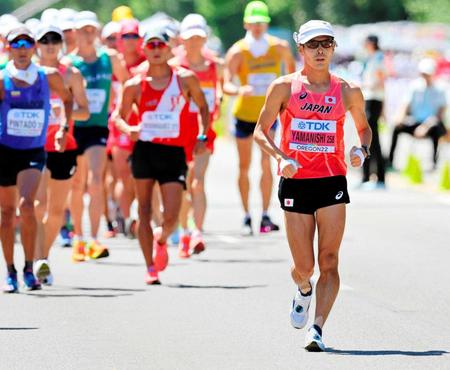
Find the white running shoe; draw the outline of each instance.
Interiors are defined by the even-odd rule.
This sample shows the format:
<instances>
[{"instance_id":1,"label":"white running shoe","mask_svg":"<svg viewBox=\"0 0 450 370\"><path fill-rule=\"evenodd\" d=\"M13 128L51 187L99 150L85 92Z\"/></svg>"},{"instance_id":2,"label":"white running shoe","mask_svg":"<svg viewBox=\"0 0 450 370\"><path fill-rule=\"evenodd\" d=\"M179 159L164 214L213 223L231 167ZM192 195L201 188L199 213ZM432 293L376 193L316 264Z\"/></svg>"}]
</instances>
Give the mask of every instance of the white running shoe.
<instances>
[{"instance_id":1,"label":"white running shoe","mask_svg":"<svg viewBox=\"0 0 450 370\"><path fill-rule=\"evenodd\" d=\"M321 352L325 350L325 346L323 342L322 341L322 337L314 327L311 327L308 331L305 338L305 350L309 352Z\"/></svg>"},{"instance_id":2,"label":"white running shoe","mask_svg":"<svg viewBox=\"0 0 450 370\"><path fill-rule=\"evenodd\" d=\"M49 260L43 259L36 261L35 266L35 274L40 283L46 285L52 285L53 283L53 278L48 261Z\"/></svg>"},{"instance_id":3,"label":"white running shoe","mask_svg":"<svg viewBox=\"0 0 450 370\"><path fill-rule=\"evenodd\" d=\"M291 323L293 327L297 329L301 329L305 327L307 323L308 319L308 312L310 305L312 297L312 293L307 296L303 296L298 289L293 300L291 309L290 314Z\"/></svg>"}]
</instances>

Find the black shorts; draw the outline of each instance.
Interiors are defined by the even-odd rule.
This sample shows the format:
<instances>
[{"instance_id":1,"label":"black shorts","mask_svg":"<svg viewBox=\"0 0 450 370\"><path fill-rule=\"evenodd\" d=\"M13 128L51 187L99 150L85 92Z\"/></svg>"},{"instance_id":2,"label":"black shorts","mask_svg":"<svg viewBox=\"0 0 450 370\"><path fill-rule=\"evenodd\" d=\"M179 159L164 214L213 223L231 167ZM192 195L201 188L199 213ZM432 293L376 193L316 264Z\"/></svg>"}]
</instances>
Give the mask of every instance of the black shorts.
<instances>
[{"instance_id":1,"label":"black shorts","mask_svg":"<svg viewBox=\"0 0 450 370\"><path fill-rule=\"evenodd\" d=\"M38 148L21 150L12 148L2 145L0 145L0 186L4 187L17 185L17 176L21 171L29 169L35 169L42 171L46 162L46 153L44 148Z\"/></svg>"},{"instance_id":2,"label":"black shorts","mask_svg":"<svg viewBox=\"0 0 450 370\"><path fill-rule=\"evenodd\" d=\"M109 129L106 127L95 126L91 127L78 127L74 126L74 136L76 140L78 148L77 151L79 155L83 155L86 150L91 147L96 146L106 146L109 133Z\"/></svg>"},{"instance_id":3,"label":"black shorts","mask_svg":"<svg viewBox=\"0 0 450 370\"><path fill-rule=\"evenodd\" d=\"M76 170L77 162L77 150L72 150L59 153L61 152L47 152L47 161L46 166L50 173L52 179L57 180L67 180L71 178L74 174Z\"/></svg>"},{"instance_id":4,"label":"black shorts","mask_svg":"<svg viewBox=\"0 0 450 370\"><path fill-rule=\"evenodd\" d=\"M183 147L178 147L151 143L151 142L138 141L135 146L131 158L131 166L133 177L137 179L153 179L159 182L160 185L171 182L177 182L181 184L186 188L186 177L187 169L185 153Z\"/></svg>"},{"instance_id":5,"label":"black shorts","mask_svg":"<svg viewBox=\"0 0 450 370\"><path fill-rule=\"evenodd\" d=\"M342 203L350 203L350 200L347 188L347 181L345 176L335 176L331 177L308 179L289 179L281 177L279 184L278 196L280 201L281 208L286 211L305 214L314 214L318 209Z\"/></svg>"},{"instance_id":6,"label":"black shorts","mask_svg":"<svg viewBox=\"0 0 450 370\"><path fill-rule=\"evenodd\" d=\"M236 138L240 138L242 139L247 138L253 135L256 126L256 122L249 122L241 120L237 118L235 118L235 129L234 134ZM272 125L271 130L275 131L276 130L278 125L278 121L275 121L273 127Z\"/></svg>"}]
</instances>

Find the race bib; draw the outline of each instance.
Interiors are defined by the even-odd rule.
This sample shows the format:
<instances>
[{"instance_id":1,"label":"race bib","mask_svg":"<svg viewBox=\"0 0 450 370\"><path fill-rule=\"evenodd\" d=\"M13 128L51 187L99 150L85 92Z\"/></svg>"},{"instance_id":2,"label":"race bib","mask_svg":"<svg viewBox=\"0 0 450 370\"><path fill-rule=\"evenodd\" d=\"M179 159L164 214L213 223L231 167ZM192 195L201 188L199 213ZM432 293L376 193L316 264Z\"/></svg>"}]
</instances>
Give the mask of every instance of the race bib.
<instances>
[{"instance_id":1,"label":"race bib","mask_svg":"<svg viewBox=\"0 0 450 370\"><path fill-rule=\"evenodd\" d=\"M49 119L49 126L56 125L60 126L65 119L65 112L63 103L61 99L56 98L54 99L50 99L50 103L51 107Z\"/></svg>"},{"instance_id":2,"label":"race bib","mask_svg":"<svg viewBox=\"0 0 450 370\"><path fill-rule=\"evenodd\" d=\"M7 134L12 136L25 137L37 137L41 136L43 129L45 121L45 111L42 109L9 109L7 116Z\"/></svg>"},{"instance_id":3,"label":"race bib","mask_svg":"<svg viewBox=\"0 0 450 370\"><path fill-rule=\"evenodd\" d=\"M180 133L180 129L179 112L168 112L146 111L142 116L140 139L144 141L149 141L155 138L177 138Z\"/></svg>"},{"instance_id":4,"label":"race bib","mask_svg":"<svg viewBox=\"0 0 450 370\"><path fill-rule=\"evenodd\" d=\"M253 95L256 96L265 96L268 88L273 81L278 77L275 73L260 73L258 74L249 74L248 77L248 84L252 86L253 90Z\"/></svg>"},{"instance_id":5,"label":"race bib","mask_svg":"<svg viewBox=\"0 0 450 370\"><path fill-rule=\"evenodd\" d=\"M97 114L102 112L105 103L106 97L106 91L102 89L87 89L86 92L87 97L89 106L89 110L91 114Z\"/></svg>"},{"instance_id":6,"label":"race bib","mask_svg":"<svg viewBox=\"0 0 450 370\"><path fill-rule=\"evenodd\" d=\"M336 121L332 120L309 120L293 118L291 122L291 135L289 145L289 149L305 152L330 153L334 153L336 150Z\"/></svg>"},{"instance_id":7,"label":"race bib","mask_svg":"<svg viewBox=\"0 0 450 370\"><path fill-rule=\"evenodd\" d=\"M215 88L211 88L203 87L202 90L205 96L206 102L207 100L208 108L210 113L214 112L216 100L216 96L215 92L216 92ZM197 113L199 112L198 107L192 99L191 100L189 109L191 113Z\"/></svg>"}]
</instances>

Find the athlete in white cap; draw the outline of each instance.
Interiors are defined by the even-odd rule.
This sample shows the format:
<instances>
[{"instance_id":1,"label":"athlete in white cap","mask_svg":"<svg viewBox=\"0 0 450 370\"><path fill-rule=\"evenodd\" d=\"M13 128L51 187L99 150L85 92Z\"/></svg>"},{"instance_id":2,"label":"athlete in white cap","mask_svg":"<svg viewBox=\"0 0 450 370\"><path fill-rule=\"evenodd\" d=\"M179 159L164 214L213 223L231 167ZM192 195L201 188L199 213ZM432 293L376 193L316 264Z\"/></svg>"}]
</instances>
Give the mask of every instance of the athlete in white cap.
<instances>
[{"instance_id":1,"label":"athlete in white cap","mask_svg":"<svg viewBox=\"0 0 450 370\"><path fill-rule=\"evenodd\" d=\"M343 129L346 111L351 112L361 143L361 148L353 147L350 152L351 166L360 167L369 154L368 149L371 142L371 131L366 118L364 100L360 89L331 74L329 68L336 45L333 29L328 22L316 20L304 23L294 37L304 61L303 70L279 78L270 85L255 131L255 139L261 148L277 160L280 178L279 191L279 200L284 211L287 236L293 259L292 276L297 288L291 309L291 324L298 329L306 327L313 288L311 281L314 270L315 258L313 244L316 227L318 231L318 260L320 276L316 286L316 308L314 320L306 335L305 348L309 351L323 351L325 347L322 341L322 330L339 291L338 256L345 225L346 203L350 202L347 190L344 139ZM281 123L281 142L279 148L274 142L269 130L279 114Z\"/></svg>"}]
</instances>

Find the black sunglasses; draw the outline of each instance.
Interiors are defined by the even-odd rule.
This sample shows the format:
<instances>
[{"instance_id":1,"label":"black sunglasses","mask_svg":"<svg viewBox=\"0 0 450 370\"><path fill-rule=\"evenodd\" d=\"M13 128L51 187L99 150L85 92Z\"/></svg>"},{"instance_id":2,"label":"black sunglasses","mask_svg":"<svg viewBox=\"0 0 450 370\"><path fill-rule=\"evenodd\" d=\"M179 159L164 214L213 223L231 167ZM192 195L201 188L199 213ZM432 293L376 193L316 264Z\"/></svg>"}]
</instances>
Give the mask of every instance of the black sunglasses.
<instances>
[{"instance_id":1,"label":"black sunglasses","mask_svg":"<svg viewBox=\"0 0 450 370\"><path fill-rule=\"evenodd\" d=\"M53 32L50 32L46 34L38 41L41 44L47 45L50 44L54 45L62 43L63 41L62 37L58 34Z\"/></svg>"},{"instance_id":2,"label":"black sunglasses","mask_svg":"<svg viewBox=\"0 0 450 370\"><path fill-rule=\"evenodd\" d=\"M121 39L128 40L136 40L140 38L139 34L133 33L126 33L128 34L123 34L121 35Z\"/></svg>"},{"instance_id":3,"label":"black sunglasses","mask_svg":"<svg viewBox=\"0 0 450 370\"><path fill-rule=\"evenodd\" d=\"M303 45L310 49L316 49L320 46L323 48L330 48L334 46L335 46L335 41L332 37L331 39L321 40L322 41L316 40L310 40Z\"/></svg>"}]
</instances>

